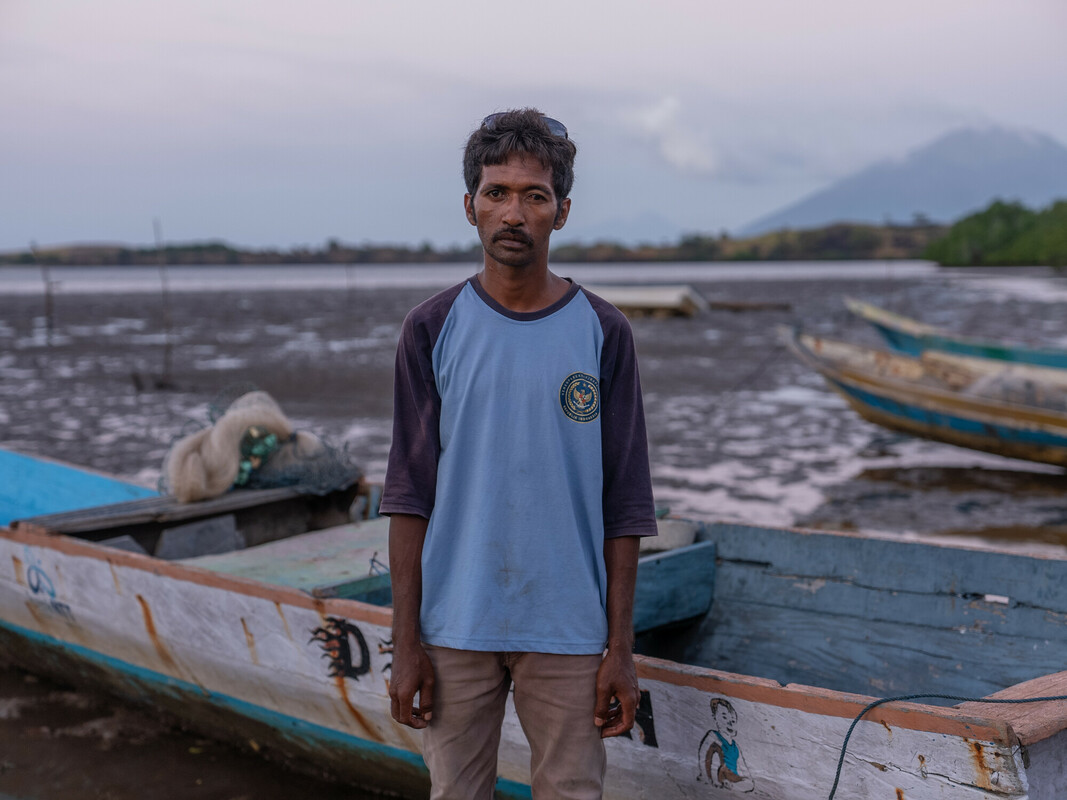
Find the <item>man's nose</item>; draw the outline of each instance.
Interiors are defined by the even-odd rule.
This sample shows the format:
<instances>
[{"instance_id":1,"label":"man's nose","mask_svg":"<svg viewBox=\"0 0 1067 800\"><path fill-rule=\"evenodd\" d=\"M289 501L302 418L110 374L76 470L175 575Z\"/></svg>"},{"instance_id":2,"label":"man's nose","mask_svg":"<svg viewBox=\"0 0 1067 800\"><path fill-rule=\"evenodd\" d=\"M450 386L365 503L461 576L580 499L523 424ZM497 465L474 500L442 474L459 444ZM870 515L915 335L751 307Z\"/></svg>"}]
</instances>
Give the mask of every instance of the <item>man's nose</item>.
<instances>
[{"instance_id":1,"label":"man's nose","mask_svg":"<svg viewBox=\"0 0 1067 800\"><path fill-rule=\"evenodd\" d=\"M523 224L524 220L524 215L522 205L521 198L513 196L506 201L503 211L502 221L507 225L511 227L517 227Z\"/></svg>"}]
</instances>

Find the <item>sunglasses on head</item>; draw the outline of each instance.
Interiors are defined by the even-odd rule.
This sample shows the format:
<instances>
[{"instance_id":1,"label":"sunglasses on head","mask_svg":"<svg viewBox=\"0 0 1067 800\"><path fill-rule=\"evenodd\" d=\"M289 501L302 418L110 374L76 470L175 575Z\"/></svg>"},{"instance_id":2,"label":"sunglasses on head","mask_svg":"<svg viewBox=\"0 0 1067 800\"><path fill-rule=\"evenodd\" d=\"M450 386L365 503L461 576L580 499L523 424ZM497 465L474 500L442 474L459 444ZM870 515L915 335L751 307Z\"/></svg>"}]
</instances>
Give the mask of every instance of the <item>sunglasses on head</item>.
<instances>
[{"instance_id":1,"label":"sunglasses on head","mask_svg":"<svg viewBox=\"0 0 1067 800\"><path fill-rule=\"evenodd\" d=\"M546 116L542 114L541 116L551 134L565 139L569 138L567 129L565 125L556 119ZM508 112L499 112L488 115L484 118L481 125L491 132L495 129L496 122Z\"/></svg>"}]
</instances>

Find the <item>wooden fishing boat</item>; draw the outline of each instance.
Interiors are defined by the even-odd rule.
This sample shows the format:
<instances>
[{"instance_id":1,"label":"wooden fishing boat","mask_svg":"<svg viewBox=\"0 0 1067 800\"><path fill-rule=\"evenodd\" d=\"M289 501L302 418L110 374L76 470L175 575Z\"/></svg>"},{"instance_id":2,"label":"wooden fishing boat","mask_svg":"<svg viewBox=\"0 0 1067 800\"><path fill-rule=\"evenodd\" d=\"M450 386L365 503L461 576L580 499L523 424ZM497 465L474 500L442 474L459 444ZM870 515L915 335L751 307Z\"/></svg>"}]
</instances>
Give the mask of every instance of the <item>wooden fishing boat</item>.
<instances>
[{"instance_id":1,"label":"wooden fishing boat","mask_svg":"<svg viewBox=\"0 0 1067 800\"><path fill-rule=\"evenodd\" d=\"M159 496L157 491L90 470L76 467L41 457L33 457L0 448L0 525L7 525L15 518L80 509L87 506L121 502Z\"/></svg>"},{"instance_id":2,"label":"wooden fishing boat","mask_svg":"<svg viewBox=\"0 0 1067 800\"><path fill-rule=\"evenodd\" d=\"M803 334L798 331L785 331L782 336L798 358L817 372L866 420L912 435L1015 458L1067 466L1067 371L979 359L930 351L916 358Z\"/></svg>"},{"instance_id":3,"label":"wooden fishing boat","mask_svg":"<svg viewBox=\"0 0 1067 800\"><path fill-rule=\"evenodd\" d=\"M698 523L666 518L663 527L695 531L696 544L643 557L639 597L652 585L662 609L688 603L701 591L714 592L712 606L686 627L653 629L640 637L638 724L631 736L608 741L607 798L729 798L740 792L768 800L829 797L841 746L853 719L876 697L897 693L935 693L995 699L1061 695L1067 685L1067 566L1067 557L1040 558L846 534ZM381 519L306 533L233 552L169 561L50 531L38 519L0 530L0 655L24 668L102 687L120 696L159 707L207 733L356 784L407 797L425 797L428 779L420 754L420 733L392 723L387 688L391 665L390 610L383 605L386 527ZM1048 701L1033 705L966 704L954 707L898 702L878 707L857 724L844 763L837 797L921 800L1049 800L1060 797L1067 777L1067 705ZM500 748L498 797L529 797L528 749L512 707L508 709Z\"/></svg>"},{"instance_id":4,"label":"wooden fishing boat","mask_svg":"<svg viewBox=\"0 0 1067 800\"><path fill-rule=\"evenodd\" d=\"M23 454L0 448L0 525L9 525L17 519L33 519L36 527L170 560L242 548L349 521L354 503L368 505L371 489L361 482L361 471L353 466L337 474L333 485L311 487L289 486L265 489L233 489L213 499L184 504L172 497L104 474L45 458Z\"/></svg>"},{"instance_id":5,"label":"wooden fishing boat","mask_svg":"<svg viewBox=\"0 0 1067 800\"><path fill-rule=\"evenodd\" d=\"M852 313L869 323L878 331L893 350L916 357L929 350L1016 363L1057 368L1067 368L1067 349L1032 347L1022 344L986 340L956 335L937 327L929 325L852 298L845 298L846 305Z\"/></svg>"}]
</instances>

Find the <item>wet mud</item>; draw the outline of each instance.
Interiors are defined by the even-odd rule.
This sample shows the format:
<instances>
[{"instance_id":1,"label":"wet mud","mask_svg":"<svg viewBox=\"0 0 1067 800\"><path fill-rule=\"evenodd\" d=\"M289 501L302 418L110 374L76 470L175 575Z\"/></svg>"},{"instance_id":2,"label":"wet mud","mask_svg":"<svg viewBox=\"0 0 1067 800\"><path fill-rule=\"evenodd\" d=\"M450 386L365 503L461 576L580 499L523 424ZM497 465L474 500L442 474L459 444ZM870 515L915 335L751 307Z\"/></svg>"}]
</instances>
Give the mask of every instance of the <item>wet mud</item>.
<instances>
[{"instance_id":1,"label":"wet mud","mask_svg":"<svg viewBox=\"0 0 1067 800\"><path fill-rule=\"evenodd\" d=\"M875 333L848 315L841 300L846 294L969 335L1067 346L1067 286L1055 275L937 273L926 277L897 277L891 265L870 265L871 275L809 281L802 273L770 280L689 281L718 308L695 318L634 319L657 500L678 513L709 519L886 533L908 537L952 537L976 546L1007 546L1038 553L1067 546L1067 477L1062 470L900 436L863 421L780 345L776 326L799 324L814 332L877 345ZM0 297L0 441L6 447L84 465L154 486L167 448L184 432L207 421L211 398L244 385L268 390L295 422L354 452L371 479L383 478L389 443L392 366L397 335L405 312L435 290L414 286L365 290L173 292L165 314L159 294L55 294L48 317L42 296ZM183 733L174 734L163 721L9 671L0 673L0 794L29 798L242 797L343 796L309 783L255 757Z\"/></svg>"},{"instance_id":2,"label":"wet mud","mask_svg":"<svg viewBox=\"0 0 1067 800\"><path fill-rule=\"evenodd\" d=\"M173 719L119 704L108 696L72 689L18 670L0 670L0 799L32 800L290 800L295 797L313 797L324 800L368 800L373 796L291 771L256 755L252 741L245 752L181 730Z\"/></svg>"}]
</instances>

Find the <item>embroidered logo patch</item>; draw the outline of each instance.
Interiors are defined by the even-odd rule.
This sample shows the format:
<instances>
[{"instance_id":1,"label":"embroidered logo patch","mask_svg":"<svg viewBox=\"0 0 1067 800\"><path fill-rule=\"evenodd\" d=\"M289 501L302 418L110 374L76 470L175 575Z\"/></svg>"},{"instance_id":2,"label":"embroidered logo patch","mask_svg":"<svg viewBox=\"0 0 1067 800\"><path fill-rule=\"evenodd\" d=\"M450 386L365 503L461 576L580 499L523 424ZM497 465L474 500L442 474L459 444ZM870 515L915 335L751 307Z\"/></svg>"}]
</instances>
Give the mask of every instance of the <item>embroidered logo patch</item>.
<instances>
[{"instance_id":1,"label":"embroidered logo patch","mask_svg":"<svg viewBox=\"0 0 1067 800\"><path fill-rule=\"evenodd\" d=\"M564 413L571 419L581 423L591 422L599 416L600 404L599 389L597 379L587 373L576 372L565 378L560 391L560 400Z\"/></svg>"}]
</instances>

